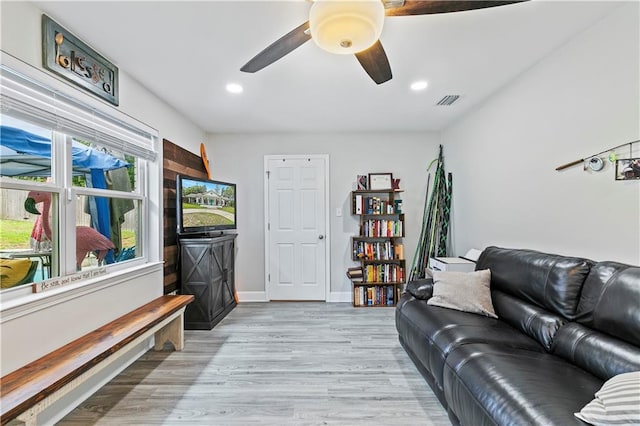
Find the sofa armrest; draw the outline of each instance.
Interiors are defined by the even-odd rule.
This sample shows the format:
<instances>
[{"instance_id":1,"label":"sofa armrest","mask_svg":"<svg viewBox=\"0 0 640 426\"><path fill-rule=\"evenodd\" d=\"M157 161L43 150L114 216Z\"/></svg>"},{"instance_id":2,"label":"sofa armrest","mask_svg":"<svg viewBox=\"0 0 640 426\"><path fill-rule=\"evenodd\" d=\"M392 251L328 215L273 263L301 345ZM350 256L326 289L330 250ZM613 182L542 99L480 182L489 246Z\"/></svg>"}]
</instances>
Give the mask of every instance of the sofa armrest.
<instances>
[{"instance_id":1,"label":"sofa armrest","mask_svg":"<svg viewBox=\"0 0 640 426\"><path fill-rule=\"evenodd\" d=\"M413 296L418 299L427 300L432 297L433 289L433 278L425 278L423 279L414 280L408 282L405 287L405 291Z\"/></svg>"}]
</instances>

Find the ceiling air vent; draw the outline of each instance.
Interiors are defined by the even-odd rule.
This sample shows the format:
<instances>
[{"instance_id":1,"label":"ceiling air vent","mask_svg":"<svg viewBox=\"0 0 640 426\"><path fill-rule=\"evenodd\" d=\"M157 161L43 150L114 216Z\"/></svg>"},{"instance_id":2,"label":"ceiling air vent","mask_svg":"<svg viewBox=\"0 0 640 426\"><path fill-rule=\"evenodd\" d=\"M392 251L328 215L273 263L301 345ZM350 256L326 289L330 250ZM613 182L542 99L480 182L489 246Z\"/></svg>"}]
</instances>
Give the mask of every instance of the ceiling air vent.
<instances>
[{"instance_id":1,"label":"ceiling air vent","mask_svg":"<svg viewBox=\"0 0 640 426\"><path fill-rule=\"evenodd\" d=\"M453 103L457 101L460 97L459 95L447 95L440 99L437 103L437 105L446 106L452 105Z\"/></svg>"}]
</instances>

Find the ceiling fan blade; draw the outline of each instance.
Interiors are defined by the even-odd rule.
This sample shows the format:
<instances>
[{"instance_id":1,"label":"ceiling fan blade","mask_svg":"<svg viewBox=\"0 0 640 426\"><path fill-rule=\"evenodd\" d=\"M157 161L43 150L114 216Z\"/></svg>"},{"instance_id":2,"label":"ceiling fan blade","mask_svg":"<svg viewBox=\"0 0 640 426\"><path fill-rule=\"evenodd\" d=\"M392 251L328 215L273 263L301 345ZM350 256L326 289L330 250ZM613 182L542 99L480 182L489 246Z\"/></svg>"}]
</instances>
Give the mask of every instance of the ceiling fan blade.
<instances>
[{"instance_id":1,"label":"ceiling fan blade","mask_svg":"<svg viewBox=\"0 0 640 426\"><path fill-rule=\"evenodd\" d=\"M366 72L377 84L381 84L391 79L392 78L392 74L389 62L383 47L379 40L369 48L355 54L356 57Z\"/></svg>"},{"instance_id":2,"label":"ceiling fan blade","mask_svg":"<svg viewBox=\"0 0 640 426\"><path fill-rule=\"evenodd\" d=\"M386 9L385 14L388 16L396 16L419 15L445 13L470 10L500 6L522 2L529 0L503 1L463 0L406 0L402 6Z\"/></svg>"},{"instance_id":3,"label":"ceiling fan blade","mask_svg":"<svg viewBox=\"0 0 640 426\"><path fill-rule=\"evenodd\" d=\"M309 22L307 21L282 37L270 45L245 64L240 70L244 72L253 73L260 70L278 60L294 50L312 38L307 30L309 29Z\"/></svg>"}]
</instances>

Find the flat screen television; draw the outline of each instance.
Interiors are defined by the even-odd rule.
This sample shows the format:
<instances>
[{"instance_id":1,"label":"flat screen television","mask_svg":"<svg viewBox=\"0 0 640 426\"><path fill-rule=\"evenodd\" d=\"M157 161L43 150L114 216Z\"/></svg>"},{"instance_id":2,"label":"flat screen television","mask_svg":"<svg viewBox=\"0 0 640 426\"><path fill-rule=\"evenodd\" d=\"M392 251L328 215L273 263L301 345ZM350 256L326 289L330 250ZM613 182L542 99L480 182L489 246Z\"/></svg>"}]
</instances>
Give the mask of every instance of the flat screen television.
<instances>
[{"instance_id":1,"label":"flat screen television","mask_svg":"<svg viewBox=\"0 0 640 426\"><path fill-rule=\"evenodd\" d=\"M237 229L236 204L236 184L214 180L178 175L176 182L176 202L177 234L208 234L220 231Z\"/></svg>"}]
</instances>

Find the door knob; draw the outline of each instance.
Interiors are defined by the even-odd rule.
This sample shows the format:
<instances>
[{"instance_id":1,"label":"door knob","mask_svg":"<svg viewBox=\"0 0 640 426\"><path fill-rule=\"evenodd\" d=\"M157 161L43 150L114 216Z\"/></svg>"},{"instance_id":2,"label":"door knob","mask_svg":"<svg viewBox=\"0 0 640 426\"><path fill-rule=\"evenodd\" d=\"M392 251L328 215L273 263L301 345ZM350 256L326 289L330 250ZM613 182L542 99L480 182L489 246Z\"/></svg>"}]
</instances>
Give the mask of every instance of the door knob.
<instances>
[{"instance_id":1,"label":"door knob","mask_svg":"<svg viewBox=\"0 0 640 426\"><path fill-rule=\"evenodd\" d=\"M319 235L319 239L321 240L324 239L324 235Z\"/></svg>"}]
</instances>

